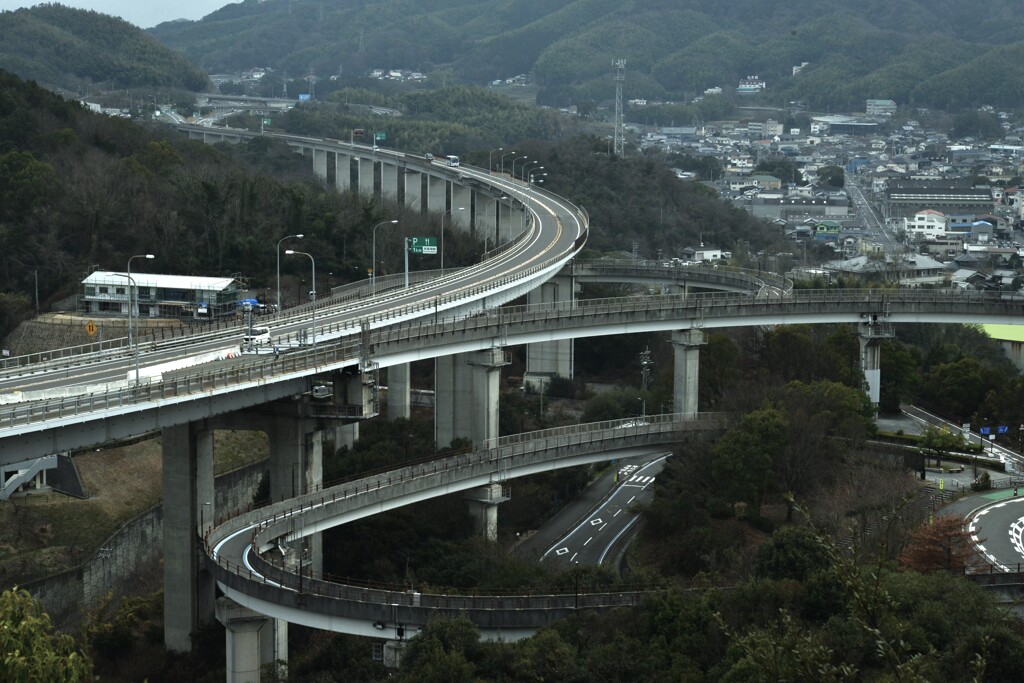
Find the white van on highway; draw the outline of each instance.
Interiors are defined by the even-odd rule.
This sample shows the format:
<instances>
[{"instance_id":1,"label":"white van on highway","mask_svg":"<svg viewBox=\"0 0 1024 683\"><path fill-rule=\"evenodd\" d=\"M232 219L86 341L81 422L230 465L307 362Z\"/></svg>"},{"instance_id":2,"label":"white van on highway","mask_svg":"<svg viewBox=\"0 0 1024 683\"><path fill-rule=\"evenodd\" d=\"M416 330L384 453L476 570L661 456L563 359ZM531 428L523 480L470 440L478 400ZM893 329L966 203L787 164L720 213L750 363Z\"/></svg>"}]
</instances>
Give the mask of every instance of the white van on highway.
<instances>
[{"instance_id":1,"label":"white van on highway","mask_svg":"<svg viewBox=\"0 0 1024 683\"><path fill-rule=\"evenodd\" d=\"M243 351L257 348L271 343L270 328L263 326L253 326L247 333L243 335L241 346Z\"/></svg>"}]
</instances>

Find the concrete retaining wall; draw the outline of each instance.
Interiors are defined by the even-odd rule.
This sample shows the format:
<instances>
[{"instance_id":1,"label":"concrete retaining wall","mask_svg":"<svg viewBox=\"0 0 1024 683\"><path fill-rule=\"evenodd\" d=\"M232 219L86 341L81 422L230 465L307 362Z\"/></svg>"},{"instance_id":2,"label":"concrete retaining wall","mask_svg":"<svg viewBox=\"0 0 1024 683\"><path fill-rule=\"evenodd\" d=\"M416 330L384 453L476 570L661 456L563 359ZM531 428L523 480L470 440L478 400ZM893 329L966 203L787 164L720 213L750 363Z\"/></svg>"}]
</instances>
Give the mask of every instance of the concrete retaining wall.
<instances>
[{"instance_id":1,"label":"concrete retaining wall","mask_svg":"<svg viewBox=\"0 0 1024 683\"><path fill-rule=\"evenodd\" d=\"M120 595L144 593L152 587L150 583L138 580L143 576L157 573L162 555L162 505L157 505L142 513L115 531L92 557L76 568L23 585L40 602L58 628L65 628L79 619L84 611L94 608L110 592ZM247 508L267 466L265 460L216 477L216 508L218 516L236 513Z\"/></svg>"}]
</instances>

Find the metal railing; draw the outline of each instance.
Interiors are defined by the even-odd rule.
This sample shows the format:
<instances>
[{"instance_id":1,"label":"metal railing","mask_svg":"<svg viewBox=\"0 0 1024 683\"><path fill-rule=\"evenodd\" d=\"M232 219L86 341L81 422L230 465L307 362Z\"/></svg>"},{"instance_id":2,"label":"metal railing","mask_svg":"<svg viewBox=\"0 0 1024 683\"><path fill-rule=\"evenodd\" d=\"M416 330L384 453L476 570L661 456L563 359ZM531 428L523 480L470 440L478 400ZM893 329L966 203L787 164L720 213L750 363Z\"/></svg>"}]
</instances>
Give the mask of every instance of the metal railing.
<instances>
[{"instance_id":1,"label":"metal railing","mask_svg":"<svg viewBox=\"0 0 1024 683\"><path fill-rule=\"evenodd\" d=\"M500 480L521 475L531 466L575 466L584 455L606 457L609 451L664 445L678 439L682 433L697 430L723 430L731 417L717 412L692 415L654 415L555 428L495 439L479 450L421 462L351 480L235 517L206 534L205 548L220 580L243 592L258 591L263 598L303 592L352 605L357 611L367 604L408 606L428 611L509 612L518 613L588 608L592 609L635 604L652 590L648 587L591 593L545 594L429 594L329 580L328 576L299 575L253 551L245 558L231 558L217 551L223 540L249 530L252 548L274 549L278 538L292 539L337 525L364 508L380 509L390 501L407 500L412 491L431 497L474 487L482 475L498 476ZM536 622L536 615L529 615L527 622Z\"/></svg>"},{"instance_id":2,"label":"metal railing","mask_svg":"<svg viewBox=\"0 0 1024 683\"><path fill-rule=\"evenodd\" d=\"M531 304L499 308L490 311L428 321L428 316L445 304L469 300L526 279L558 263L561 254L527 270L508 275L494 283L468 287L459 292L393 308L358 319L332 322L318 329L318 338L324 340L315 350L306 347L272 358L268 356L241 357L227 367L203 368L139 387L121 388L97 394L0 406L0 432L27 423L102 410L214 390L222 391L251 382L271 382L299 372L316 372L356 363L359 355L354 336L365 324L373 328L369 340L372 349L381 354L384 346L402 343L427 347L449 342L454 334L511 338L517 329L534 332L542 327L574 330L615 321L656 321L671 329L672 325L727 316L740 322L747 315L834 313L911 314L959 314L965 321L983 314L1009 318L1024 315L1024 295L964 291L912 290L794 290L788 297L756 299L745 293L703 293L684 297L676 295L613 298ZM284 342L299 344L299 336L293 332Z\"/></svg>"}]
</instances>

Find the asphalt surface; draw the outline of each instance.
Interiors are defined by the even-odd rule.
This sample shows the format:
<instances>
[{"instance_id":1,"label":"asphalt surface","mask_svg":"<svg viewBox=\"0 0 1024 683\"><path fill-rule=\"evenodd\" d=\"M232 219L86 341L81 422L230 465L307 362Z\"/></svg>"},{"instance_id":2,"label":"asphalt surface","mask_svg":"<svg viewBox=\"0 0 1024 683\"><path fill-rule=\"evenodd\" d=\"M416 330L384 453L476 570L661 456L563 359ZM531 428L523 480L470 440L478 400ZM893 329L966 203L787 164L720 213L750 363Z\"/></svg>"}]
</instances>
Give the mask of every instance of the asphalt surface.
<instances>
[{"instance_id":1,"label":"asphalt surface","mask_svg":"<svg viewBox=\"0 0 1024 683\"><path fill-rule=\"evenodd\" d=\"M517 544L514 550L516 556L537 560L555 543L566 535L567 531L576 527L588 517L592 511L599 507L612 492L616 486L614 474L624 464L629 463L640 464L648 458L638 458L628 461L621 461L603 471L601 475L592 481L577 498L570 502L530 536Z\"/></svg>"},{"instance_id":2,"label":"asphalt surface","mask_svg":"<svg viewBox=\"0 0 1024 683\"><path fill-rule=\"evenodd\" d=\"M570 502L538 530L517 543L513 552L519 557L538 560L557 542L566 537L567 532L583 524L606 502L616 489L615 473L628 464L640 465L649 460L650 456L619 462L605 469L577 498ZM994 482L1007 477L1005 473L978 467L966 466L961 472L926 471L926 478L948 491L969 491L971 485L981 473L987 471ZM968 494L951 502L942 508L940 514L950 514L966 518L982 507L1013 497L1013 488ZM919 434L928 426L928 422L904 413L899 415L883 415L878 418L877 423L880 430L896 433ZM617 545L617 550L632 536L627 532ZM1024 498L1024 487L1019 492Z\"/></svg>"}]
</instances>

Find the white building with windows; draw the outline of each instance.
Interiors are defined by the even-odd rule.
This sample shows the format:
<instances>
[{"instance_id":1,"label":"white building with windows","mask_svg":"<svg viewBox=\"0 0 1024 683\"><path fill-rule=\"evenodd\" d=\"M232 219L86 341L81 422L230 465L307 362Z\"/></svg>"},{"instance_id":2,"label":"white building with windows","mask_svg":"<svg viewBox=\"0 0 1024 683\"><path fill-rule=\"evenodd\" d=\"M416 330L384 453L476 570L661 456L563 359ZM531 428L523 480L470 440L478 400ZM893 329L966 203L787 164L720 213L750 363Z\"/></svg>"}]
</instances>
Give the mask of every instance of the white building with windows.
<instances>
[{"instance_id":1,"label":"white building with windows","mask_svg":"<svg viewBox=\"0 0 1024 683\"><path fill-rule=\"evenodd\" d=\"M138 318L219 319L234 316L244 291L240 282L234 278L168 275L141 273L128 273L97 270L81 281L78 309L85 314L129 317L129 300L133 316Z\"/></svg>"},{"instance_id":2,"label":"white building with windows","mask_svg":"<svg viewBox=\"0 0 1024 683\"><path fill-rule=\"evenodd\" d=\"M944 214L938 211L929 209L919 212L906 219L904 228L908 235L914 239L919 240L926 239L931 240L943 238L947 235L949 224L949 218Z\"/></svg>"}]
</instances>

